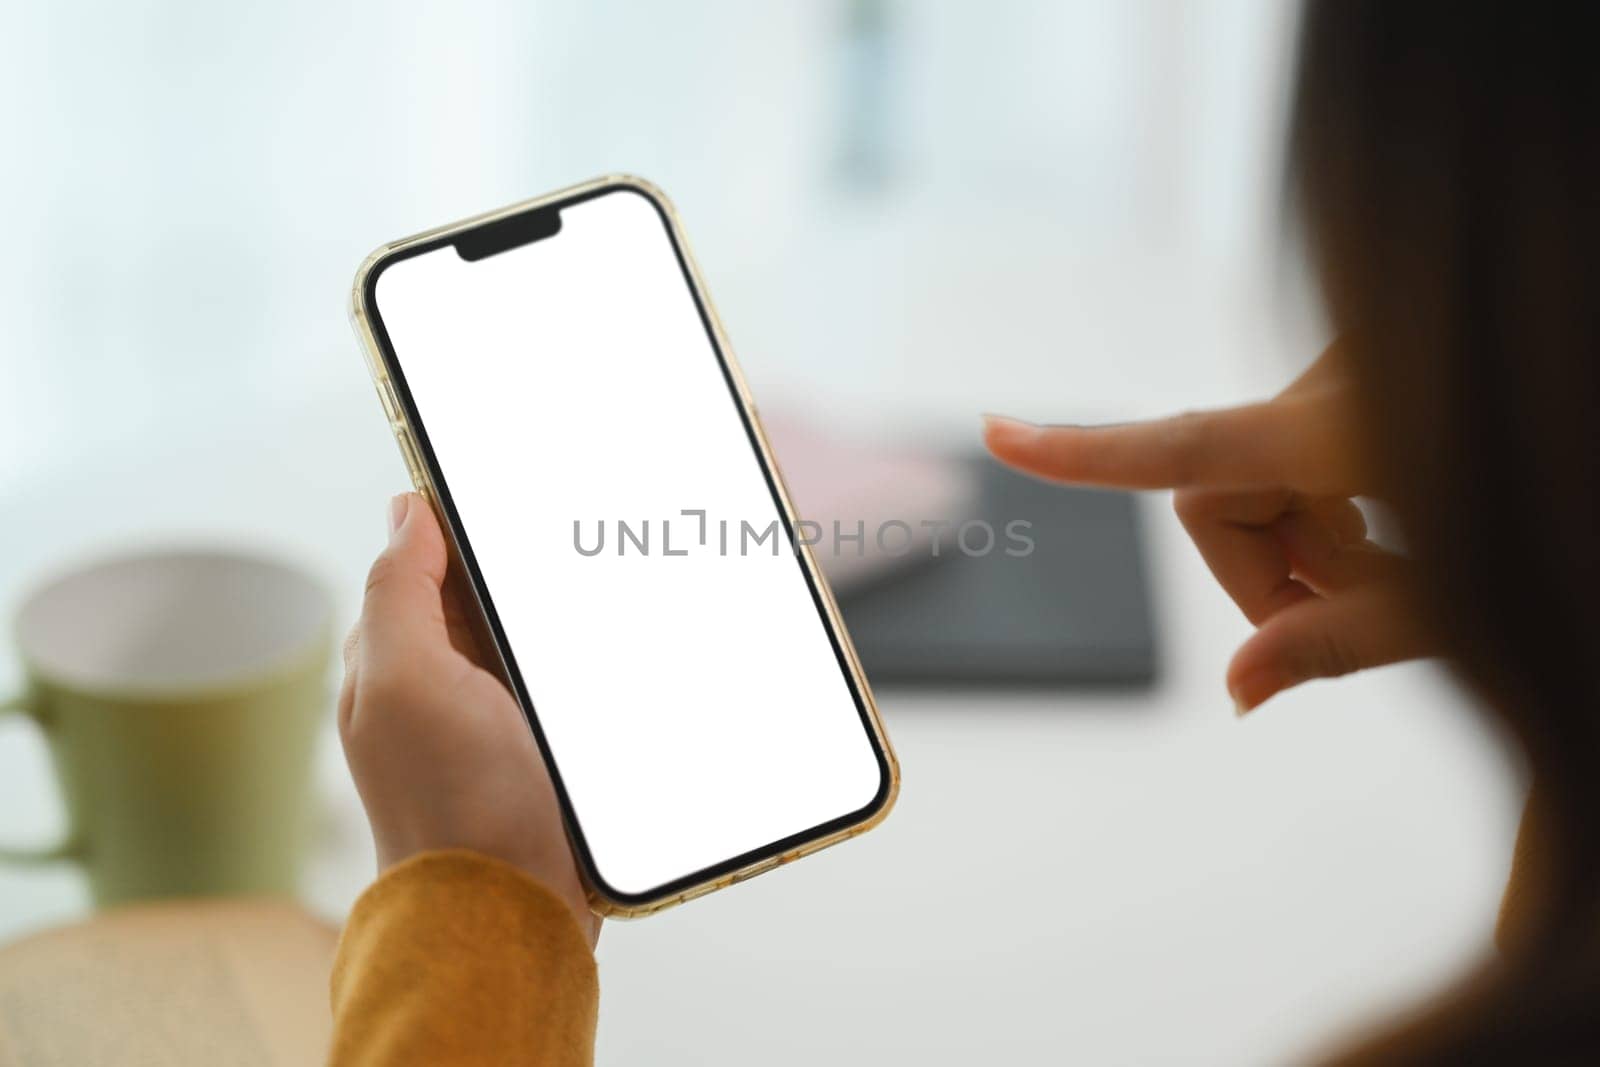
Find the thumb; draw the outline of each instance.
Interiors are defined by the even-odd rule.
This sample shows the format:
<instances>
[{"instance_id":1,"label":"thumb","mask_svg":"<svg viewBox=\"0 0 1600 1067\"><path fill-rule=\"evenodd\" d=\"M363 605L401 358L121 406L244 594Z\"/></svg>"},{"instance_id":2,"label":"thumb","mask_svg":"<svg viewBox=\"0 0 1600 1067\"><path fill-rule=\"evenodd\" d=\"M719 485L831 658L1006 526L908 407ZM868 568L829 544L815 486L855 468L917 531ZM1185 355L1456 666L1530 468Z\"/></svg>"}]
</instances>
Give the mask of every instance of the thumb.
<instances>
[{"instance_id":1,"label":"thumb","mask_svg":"<svg viewBox=\"0 0 1600 1067\"><path fill-rule=\"evenodd\" d=\"M417 493L397 495L390 503L390 541L370 570L366 585L361 624L361 651L362 657L401 663L418 642L448 642L441 590L447 568L448 557L443 535L429 505Z\"/></svg>"},{"instance_id":2,"label":"thumb","mask_svg":"<svg viewBox=\"0 0 1600 1067\"><path fill-rule=\"evenodd\" d=\"M1239 648L1228 669L1227 684L1240 715L1251 710L1283 690L1317 678L1328 678L1431 654L1434 648L1399 589L1375 583L1328 599L1305 599L1274 614Z\"/></svg>"}]
</instances>

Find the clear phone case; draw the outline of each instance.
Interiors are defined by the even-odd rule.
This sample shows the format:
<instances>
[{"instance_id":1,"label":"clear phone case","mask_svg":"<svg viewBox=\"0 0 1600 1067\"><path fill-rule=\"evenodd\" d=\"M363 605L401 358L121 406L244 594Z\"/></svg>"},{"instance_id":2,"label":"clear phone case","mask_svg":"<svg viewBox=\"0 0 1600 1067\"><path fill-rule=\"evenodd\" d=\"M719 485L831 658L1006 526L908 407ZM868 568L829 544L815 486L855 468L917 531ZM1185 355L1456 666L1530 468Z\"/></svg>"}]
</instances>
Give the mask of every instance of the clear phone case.
<instances>
[{"instance_id":1,"label":"clear phone case","mask_svg":"<svg viewBox=\"0 0 1600 1067\"><path fill-rule=\"evenodd\" d=\"M371 309L367 305L368 279L374 268L393 254L543 206L607 188L631 188L658 204L682 253L691 284L706 312L714 337L736 385L738 399L750 420L763 462L772 473L785 519L793 529L797 518L746 383L706 288L677 214L669 199L652 184L634 176L613 174L383 245L366 258L356 273L351 300L351 317L384 410L416 489L429 501L449 537L453 568L463 570L456 531L441 507L431 473L415 444L415 433L392 385L387 361L373 328ZM858 822L800 843L784 852L640 903L617 901L596 888L596 881L583 869L591 909L606 917L633 918L646 916L752 877L862 833L881 823L893 808L900 786L899 766L865 676L829 586L808 545L801 544L801 559L820 593L826 618L845 654L848 669L865 706L872 733L888 767L888 790L880 807ZM487 624L481 621L479 636L484 646L500 651Z\"/></svg>"}]
</instances>

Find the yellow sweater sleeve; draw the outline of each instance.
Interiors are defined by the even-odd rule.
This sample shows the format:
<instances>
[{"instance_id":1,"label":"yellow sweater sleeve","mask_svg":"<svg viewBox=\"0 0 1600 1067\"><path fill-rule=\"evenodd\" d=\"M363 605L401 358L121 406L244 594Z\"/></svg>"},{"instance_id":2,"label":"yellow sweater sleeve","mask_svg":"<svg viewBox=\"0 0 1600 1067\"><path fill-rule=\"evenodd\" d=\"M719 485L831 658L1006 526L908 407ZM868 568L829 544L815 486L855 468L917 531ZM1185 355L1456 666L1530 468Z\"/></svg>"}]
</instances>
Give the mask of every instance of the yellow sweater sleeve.
<instances>
[{"instance_id":1,"label":"yellow sweater sleeve","mask_svg":"<svg viewBox=\"0 0 1600 1067\"><path fill-rule=\"evenodd\" d=\"M419 854L387 871L359 898L342 933L332 972L333 1036L330 1067L390 1067L397 1064L570 1066L592 1063L598 999L597 973L592 953L567 905L524 872L497 860L465 850Z\"/></svg>"}]
</instances>

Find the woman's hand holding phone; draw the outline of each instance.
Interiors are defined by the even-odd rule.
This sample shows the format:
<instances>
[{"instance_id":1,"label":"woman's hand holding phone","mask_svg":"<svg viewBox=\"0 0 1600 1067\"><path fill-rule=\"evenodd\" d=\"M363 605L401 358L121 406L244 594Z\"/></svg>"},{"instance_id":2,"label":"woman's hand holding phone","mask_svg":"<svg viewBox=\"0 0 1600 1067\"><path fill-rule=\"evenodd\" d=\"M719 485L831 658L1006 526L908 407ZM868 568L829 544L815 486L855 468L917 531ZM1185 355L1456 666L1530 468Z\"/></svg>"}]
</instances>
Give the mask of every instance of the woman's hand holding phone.
<instances>
[{"instance_id":1,"label":"woman's hand holding phone","mask_svg":"<svg viewBox=\"0 0 1600 1067\"><path fill-rule=\"evenodd\" d=\"M1175 510L1215 577L1257 629L1232 658L1226 684L1241 714L1301 682L1431 654L1435 649L1412 607L1410 561L1369 541L1364 517L1352 498L1374 491L1358 459L1354 390L1336 343L1304 374L1273 400L1234 408L1105 427L1039 426L995 416L986 417L985 444L998 459L1026 473L1066 483L1128 489L1173 489Z\"/></svg>"},{"instance_id":2,"label":"woman's hand holding phone","mask_svg":"<svg viewBox=\"0 0 1600 1067\"><path fill-rule=\"evenodd\" d=\"M569 906L592 946L601 922L591 911L565 834L553 786L519 706L495 673L474 638L462 592L446 580L448 554L441 530L428 503L412 492L395 498L391 505L389 545L370 569L362 615L345 646L346 673L338 705L338 723L346 756L371 824L382 870L424 851L455 848L474 850L513 864L559 895Z\"/></svg>"}]
</instances>

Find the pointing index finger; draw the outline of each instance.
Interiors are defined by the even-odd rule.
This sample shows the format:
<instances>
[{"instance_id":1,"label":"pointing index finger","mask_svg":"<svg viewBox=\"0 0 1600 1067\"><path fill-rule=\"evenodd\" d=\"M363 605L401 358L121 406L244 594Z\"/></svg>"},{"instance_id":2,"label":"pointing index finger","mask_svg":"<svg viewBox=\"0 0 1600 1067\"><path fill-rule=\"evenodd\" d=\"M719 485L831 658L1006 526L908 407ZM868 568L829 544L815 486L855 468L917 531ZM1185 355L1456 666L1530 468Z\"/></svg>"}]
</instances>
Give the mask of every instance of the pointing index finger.
<instances>
[{"instance_id":1,"label":"pointing index finger","mask_svg":"<svg viewBox=\"0 0 1600 1067\"><path fill-rule=\"evenodd\" d=\"M1358 492L1343 443L1337 440L1323 412L1295 397L1140 422L1099 426L1040 426L999 416L985 416L985 444L999 460L1027 473L1061 482L1126 489L1290 487L1313 495L1354 495Z\"/></svg>"}]
</instances>

